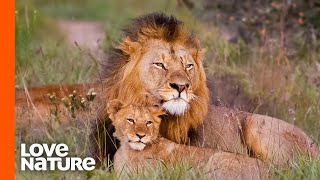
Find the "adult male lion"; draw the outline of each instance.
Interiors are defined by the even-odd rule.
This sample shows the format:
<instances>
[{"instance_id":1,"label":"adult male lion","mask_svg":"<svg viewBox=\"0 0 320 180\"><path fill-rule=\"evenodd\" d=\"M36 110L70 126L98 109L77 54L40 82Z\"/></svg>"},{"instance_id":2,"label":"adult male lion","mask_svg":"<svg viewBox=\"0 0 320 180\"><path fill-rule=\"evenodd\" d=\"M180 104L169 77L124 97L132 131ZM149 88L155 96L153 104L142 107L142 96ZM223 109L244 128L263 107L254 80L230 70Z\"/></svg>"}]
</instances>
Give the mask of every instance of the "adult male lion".
<instances>
[{"instance_id":1,"label":"adult male lion","mask_svg":"<svg viewBox=\"0 0 320 180\"><path fill-rule=\"evenodd\" d=\"M154 13L139 17L124 31L124 37L117 47L112 50L109 58L102 67L102 71L104 82L104 98L105 104L113 99L118 99L128 104L133 103L159 105L170 114L161 123L160 131L162 136L178 143L190 143L194 145L220 149L231 152L236 152L244 154L251 152L262 159L278 165L284 165L292 161L295 154L300 153L314 157L319 154L319 149L309 137L300 129L281 120L265 116L232 110L226 108L209 106L209 93L206 84L206 77L202 62L202 52L197 38L186 30L181 22L172 17L168 17L163 14ZM118 142L113 138L114 129L105 109L101 117L95 125L92 133L91 148L93 154L99 161L106 157L112 159Z\"/></svg>"}]
</instances>

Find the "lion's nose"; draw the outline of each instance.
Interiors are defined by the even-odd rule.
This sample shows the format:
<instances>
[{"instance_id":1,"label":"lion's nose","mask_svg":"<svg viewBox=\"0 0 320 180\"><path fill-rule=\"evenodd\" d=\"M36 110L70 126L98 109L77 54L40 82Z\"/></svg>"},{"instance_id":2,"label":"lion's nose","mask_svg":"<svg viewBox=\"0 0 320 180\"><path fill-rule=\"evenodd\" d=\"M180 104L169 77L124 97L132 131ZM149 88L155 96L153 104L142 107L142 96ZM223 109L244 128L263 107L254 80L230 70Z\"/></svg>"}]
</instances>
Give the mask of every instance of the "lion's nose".
<instances>
[{"instance_id":1,"label":"lion's nose","mask_svg":"<svg viewBox=\"0 0 320 180\"><path fill-rule=\"evenodd\" d=\"M189 84L188 83L183 85L175 83L170 83L170 87L174 89L175 89L180 93L189 87Z\"/></svg>"},{"instance_id":2,"label":"lion's nose","mask_svg":"<svg viewBox=\"0 0 320 180\"><path fill-rule=\"evenodd\" d=\"M145 134L140 134L136 133L137 136L141 139L147 135Z\"/></svg>"}]
</instances>

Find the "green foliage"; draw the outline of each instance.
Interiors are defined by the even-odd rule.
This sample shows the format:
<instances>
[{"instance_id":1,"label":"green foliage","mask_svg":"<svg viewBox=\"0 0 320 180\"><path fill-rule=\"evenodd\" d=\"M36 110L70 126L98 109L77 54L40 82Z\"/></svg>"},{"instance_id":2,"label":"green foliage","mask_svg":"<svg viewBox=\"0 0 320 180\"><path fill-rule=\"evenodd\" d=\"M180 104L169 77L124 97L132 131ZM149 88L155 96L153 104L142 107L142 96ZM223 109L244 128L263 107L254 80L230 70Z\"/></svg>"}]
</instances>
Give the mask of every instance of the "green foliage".
<instances>
[{"instance_id":1,"label":"green foliage","mask_svg":"<svg viewBox=\"0 0 320 180\"><path fill-rule=\"evenodd\" d=\"M213 62L219 64L223 64L232 66L233 65L239 64L243 64L247 63L249 52L249 47L241 40L235 43L231 43L222 37L218 30L211 26L209 32L207 28L199 30L198 30L201 35L202 45L205 50L206 54L206 58L204 59L208 60L208 63Z\"/></svg>"}]
</instances>

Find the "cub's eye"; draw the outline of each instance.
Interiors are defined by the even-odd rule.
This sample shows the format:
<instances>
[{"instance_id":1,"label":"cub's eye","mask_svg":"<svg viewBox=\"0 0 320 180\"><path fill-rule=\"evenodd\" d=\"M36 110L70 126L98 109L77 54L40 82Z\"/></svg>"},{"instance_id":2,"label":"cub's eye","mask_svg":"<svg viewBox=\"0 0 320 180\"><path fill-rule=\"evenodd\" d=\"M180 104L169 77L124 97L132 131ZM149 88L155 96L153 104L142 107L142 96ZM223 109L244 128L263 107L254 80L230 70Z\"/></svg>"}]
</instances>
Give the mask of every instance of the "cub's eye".
<instances>
[{"instance_id":1,"label":"cub's eye","mask_svg":"<svg viewBox=\"0 0 320 180\"><path fill-rule=\"evenodd\" d=\"M154 66L159 69L165 69L165 67L163 63L160 63L156 62L158 63L153 63Z\"/></svg>"},{"instance_id":2,"label":"cub's eye","mask_svg":"<svg viewBox=\"0 0 320 180\"><path fill-rule=\"evenodd\" d=\"M129 119L126 120L131 124L134 124L134 120L129 118Z\"/></svg>"},{"instance_id":3,"label":"cub's eye","mask_svg":"<svg viewBox=\"0 0 320 180\"><path fill-rule=\"evenodd\" d=\"M188 64L184 67L186 67L186 70L191 70L192 69L194 65L192 64Z\"/></svg>"},{"instance_id":4,"label":"cub's eye","mask_svg":"<svg viewBox=\"0 0 320 180\"><path fill-rule=\"evenodd\" d=\"M151 121L147 121L146 124L148 126L150 126L154 123Z\"/></svg>"}]
</instances>

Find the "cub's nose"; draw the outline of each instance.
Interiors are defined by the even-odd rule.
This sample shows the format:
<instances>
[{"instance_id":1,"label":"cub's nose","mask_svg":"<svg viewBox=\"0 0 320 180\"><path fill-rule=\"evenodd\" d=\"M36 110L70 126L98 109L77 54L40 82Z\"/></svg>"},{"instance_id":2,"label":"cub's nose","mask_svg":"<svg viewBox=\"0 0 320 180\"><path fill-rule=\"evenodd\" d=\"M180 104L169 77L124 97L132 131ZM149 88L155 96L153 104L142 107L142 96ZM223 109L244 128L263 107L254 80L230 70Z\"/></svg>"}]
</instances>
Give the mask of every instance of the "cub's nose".
<instances>
[{"instance_id":1,"label":"cub's nose","mask_svg":"<svg viewBox=\"0 0 320 180\"><path fill-rule=\"evenodd\" d=\"M186 89L190 88L189 87L189 84L188 83L184 84L170 83L170 87L174 89L175 89L180 93Z\"/></svg>"},{"instance_id":2,"label":"cub's nose","mask_svg":"<svg viewBox=\"0 0 320 180\"><path fill-rule=\"evenodd\" d=\"M140 134L136 133L137 136L141 139L147 135L145 134Z\"/></svg>"}]
</instances>

